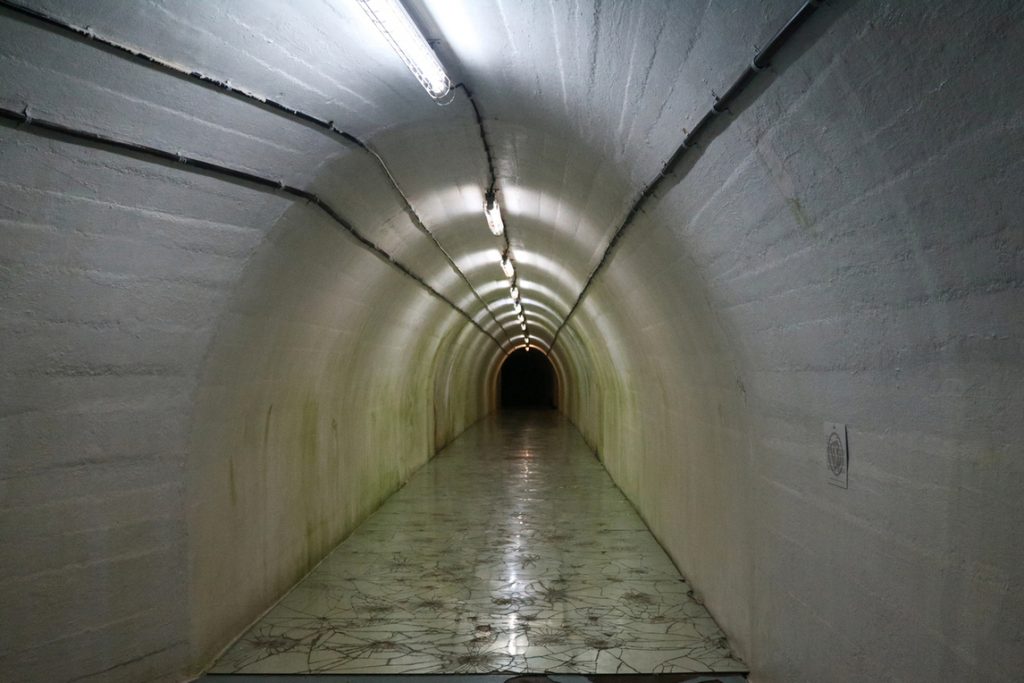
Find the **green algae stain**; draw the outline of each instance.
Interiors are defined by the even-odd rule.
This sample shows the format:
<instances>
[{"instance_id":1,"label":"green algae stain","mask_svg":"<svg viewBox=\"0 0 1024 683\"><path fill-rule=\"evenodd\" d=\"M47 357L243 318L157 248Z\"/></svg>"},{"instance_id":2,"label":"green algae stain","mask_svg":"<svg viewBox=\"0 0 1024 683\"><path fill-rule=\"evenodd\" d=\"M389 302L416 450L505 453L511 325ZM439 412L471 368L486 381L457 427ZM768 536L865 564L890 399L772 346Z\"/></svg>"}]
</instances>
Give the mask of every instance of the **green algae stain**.
<instances>
[{"instance_id":1,"label":"green algae stain","mask_svg":"<svg viewBox=\"0 0 1024 683\"><path fill-rule=\"evenodd\" d=\"M300 433L302 458L304 465L315 465L318 445L318 419L319 407L315 397L309 396L304 403L302 413Z\"/></svg>"},{"instance_id":2,"label":"green algae stain","mask_svg":"<svg viewBox=\"0 0 1024 683\"><path fill-rule=\"evenodd\" d=\"M305 526L306 548L306 562L305 571L311 570L324 555L327 549L327 536L328 532L326 519L321 518L315 519L307 519Z\"/></svg>"},{"instance_id":3,"label":"green algae stain","mask_svg":"<svg viewBox=\"0 0 1024 683\"><path fill-rule=\"evenodd\" d=\"M229 458L229 487L230 499L232 507L237 506L237 495L234 460Z\"/></svg>"},{"instance_id":4,"label":"green algae stain","mask_svg":"<svg viewBox=\"0 0 1024 683\"><path fill-rule=\"evenodd\" d=\"M265 419L264 429L263 436L263 446L266 447L268 443L271 423L271 419L273 410L273 404L270 404L268 407Z\"/></svg>"},{"instance_id":5,"label":"green algae stain","mask_svg":"<svg viewBox=\"0 0 1024 683\"><path fill-rule=\"evenodd\" d=\"M336 498L342 494L340 489L342 474L341 468L342 464L342 453L338 429L338 422L336 417L332 417L331 422L331 427L333 446L333 452L327 463L328 471L328 482L331 490Z\"/></svg>"},{"instance_id":6,"label":"green algae stain","mask_svg":"<svg viewBox=\"0 0 1024 683\"><path fill-rule=\"evenodd\" d=\"M786 203L790 211L797 223L802 228L806 230L813 230L813 222L804 209L798 198L786 198Z\"/></svg>"},{"instance_id":7,"label":"green algae stain","mask_svg":"<svg viewBox=\"0 0 1024 683\"><path fill-rule=\"evenodd\" d=\"M319 468L319 405L315 397L311 395L305 399L302 409L299 436L300 501L297 503L302 506L305 523L305 545L307 569L313 566L318 560L325 546L326 530L326 522L320 513L322 507L318 504Z\"/></svg>"}]
</instances>

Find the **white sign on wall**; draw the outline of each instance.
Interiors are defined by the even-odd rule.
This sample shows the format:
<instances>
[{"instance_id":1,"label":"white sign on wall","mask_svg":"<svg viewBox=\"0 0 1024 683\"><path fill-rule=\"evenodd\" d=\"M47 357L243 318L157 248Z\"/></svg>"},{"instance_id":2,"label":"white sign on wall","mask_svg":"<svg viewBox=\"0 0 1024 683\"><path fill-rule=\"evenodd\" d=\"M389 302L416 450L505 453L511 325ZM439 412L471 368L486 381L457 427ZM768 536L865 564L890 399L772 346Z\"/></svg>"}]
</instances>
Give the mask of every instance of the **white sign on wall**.
<instances>
[{"instance_id":1,"label":"white sign on wall","mask_svg":"<svg viewBox=\"0 0 1024 683\"><path fill-rule=\"evenodd\" d=\"M848 488L848 466L849 462L848 453L846 424L827 422L824 424L825 446L825 461L828 483L844 489Z\"/></svg>"}]
</instances>

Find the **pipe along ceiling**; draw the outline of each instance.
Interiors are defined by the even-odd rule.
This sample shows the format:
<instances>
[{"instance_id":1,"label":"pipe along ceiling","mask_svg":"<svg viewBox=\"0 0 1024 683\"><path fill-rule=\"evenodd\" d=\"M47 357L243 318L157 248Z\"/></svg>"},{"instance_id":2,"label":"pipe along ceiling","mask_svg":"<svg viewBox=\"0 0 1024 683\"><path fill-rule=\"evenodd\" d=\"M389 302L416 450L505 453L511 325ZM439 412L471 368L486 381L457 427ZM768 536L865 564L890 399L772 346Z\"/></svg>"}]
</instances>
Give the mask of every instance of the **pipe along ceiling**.
<instances>
[{"instance_id":1,"label":"pipe along ceiling","mask_svg":"<svg viewBox=\"0 0 1024 683\"><path fill-rule=\"evenodd\" d=\"M6 624L0 670L15 680L179 680L196 673L443 446L499 405L498 379L504 358L524 347L552 362L557 407L577 426L761 681L927 680L941 676L1010 680L1024 665L1018 643L1024 618L1022 468L1014 429L1024 408L1024 349L1021 88L1008 87L1024 47L1020 3L761 2L508 2L501 0L411 0L403 6L428 44L394 50L381 1L276 2L0 0L0 260L3 367L0 623ZM828 486L822 467L825 422L847 425L849 488ZM439 61L409 72L414 52Z\"/></svg>"}]
</instances>

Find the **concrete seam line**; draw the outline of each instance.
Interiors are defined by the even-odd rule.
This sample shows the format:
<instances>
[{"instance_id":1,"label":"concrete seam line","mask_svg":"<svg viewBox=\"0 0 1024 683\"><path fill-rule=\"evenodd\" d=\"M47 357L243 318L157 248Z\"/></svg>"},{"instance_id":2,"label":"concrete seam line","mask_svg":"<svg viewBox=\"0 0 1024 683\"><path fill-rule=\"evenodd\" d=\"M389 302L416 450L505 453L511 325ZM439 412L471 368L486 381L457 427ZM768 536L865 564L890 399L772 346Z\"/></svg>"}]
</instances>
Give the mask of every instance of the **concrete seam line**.
<instances>
[{"instance_id":1,"label":"concrete seam line","mask_svg":"<svg viewBox=\"0 0 1024 683\"><path fill-rule=\"evenodd\" d=\"M597 264L588 277L574 303L557 329L550 345L552 349L557 342L563 329L575 313L596 278L613 255L615 248L645 203L652 198L663 181L672 174L687 151L697 146L699 138L706 132L712 121L728 111L728 107L755 79L757 75L770 65L770 61L783 45L810 17L821 5L821 0L807 0L773 36L763 48L756 52L750 63L726 90L722 97L715 97L711 107L687 134L681 144L669 158L651 182L647 184L634 201L621 224L614 233Z\"/></svg>"},{"instance_id":2,"label":"concrete seam line","mask_svg":"<svg viewBox=\"0 0 1024 683\"><path fill-rule=\"evenodd\" d=\"M277 101L233 85L228 80L220 80L194 70L187 70L140 50L95 34L92 30L75 26L46 12L24 6L9 0L0 0L0 8L32 19L55 31L70 35L92 46L124 59L130 60L183 80L199 84L217 93L230 96L279 116L290 119L337 137L355 146L374 160L397 195L415 227L427 236L498 327L504 332L510 344L512 339L498 321L493 312L448 252L440 243L412 206L380 154L367 144L352 134L337 128L332 121L328 121Z\"/></svg>"},{"instance_id":3,"label":"concrete seam line","mask_svg":"<svg viewBox=\"0 0 1024 683\"><path fill-rule=\"evenodd\" d=\"M315 193L292 186L280 181L163 149L117 139L100 134L33 117L27 107L22 113L0 106L0 118L15 123L19 129L34 134L46 136L52 135L76 144L101 146L120 154L134 154L195 173L207 173L238 184L247 184L263 191L284 193L293 197L305 200L318 208L374 255L392 266L414 281L421 287L462 315L481 332L488 337L501 349L501 343L463 310L386 251L366 237L347 221L332 207Z\"/></svg>"}]
</instances>

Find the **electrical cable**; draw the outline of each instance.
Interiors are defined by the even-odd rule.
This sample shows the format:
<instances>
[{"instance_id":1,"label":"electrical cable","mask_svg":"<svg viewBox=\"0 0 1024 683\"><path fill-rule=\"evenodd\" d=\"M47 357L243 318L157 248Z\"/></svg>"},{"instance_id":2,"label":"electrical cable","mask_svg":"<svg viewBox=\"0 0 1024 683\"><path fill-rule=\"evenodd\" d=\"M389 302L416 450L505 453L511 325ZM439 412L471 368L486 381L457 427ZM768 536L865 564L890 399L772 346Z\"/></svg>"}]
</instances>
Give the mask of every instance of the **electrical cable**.
<instances>
[{"instance_id":1,"label":"electrical cable","mask_svg":"<svg viewBox=\"0 0 1024 683\"><path fill-rule=\"evenodd\" d=\"M473 93L463 81L453 86L453 90L460 89L464 92L472 108L487 163L489 178L488 188L485 194L489 201L494 198L497 190L497 179L492 149L487 135L481 110ZM509 227L507 221L503 221L505 228L502 233L504 244L502 251L502 258L508 258L514 261L509 236ZM518 269L511 281L512 287L518 287L519 281ZM527 339L529 339L529 332L527 328L524 332ZM523 315L525 320L525 311Z\"/></svg>"},{"instance_id":2,"label":"electrical cable","mask_svg":"<svg viewBox=\"0 0 1024 683\"><path fill-rule=\"evenodd\" d=\"M610 259L616 246L645 203L652 198L660 185L672 173L686 153L697 145L699 140L716 118L728 111L728 107L755 79L757 75L770 65L771 60L783 45L811 16L822 4L822 0L807 0L791 17L782 28L777 31L764 48L756 52L750 63L733 82L721 97L717 97L708 111L701 117L651 182L647 184L634 201L622 222L614 233L597 264L590 274L574 303L557 329L551 343L552 349L564 328L576 311L599 273Z\"/></svg>"},{"instance_id":3,"label":"electrical cable","mask_svg":"<svg viewBox=\"0 0 1024 683\"><path fill-rule=\"evenodd\" d=\"M98 35L88 28L78 27L47 13L7 0L0 0L0 8L33 20L54 31L71 37L120 58L135 62L187 82L201 85L207 89L257 107L271 113L300 123L338 138L366 153L374 160L389 182L415 227L429 238L453 270L469 289L511 344L511 338L471 282L415 211L380 154L354 135L336 127L334 122L316 116L234 85L226 80L220 80L194 70L187 70L140 50Z\"/></svg>"},{"instance_id":4,"label":"electrical cable","mask_svg":"<svg viewBox=\"0 0 1024 683\"><path fill-rule=\"evenodd\" d=\"M501 349L502 344L467 313L386 251L366 237L347 221L331 206L315 193L269 178L238 169L206 161L180 153L118 139L32 116L28 108L20 112L0 106L0 118L14 123L19 128L35 134L50 136L81 145L95 145L124 154L131 154L194 172L201 172L237 183L253 186L263 191L278 192L306 201L316 206L373 254L398 270L463 316Z\"/></svg>"}]
</instances>

